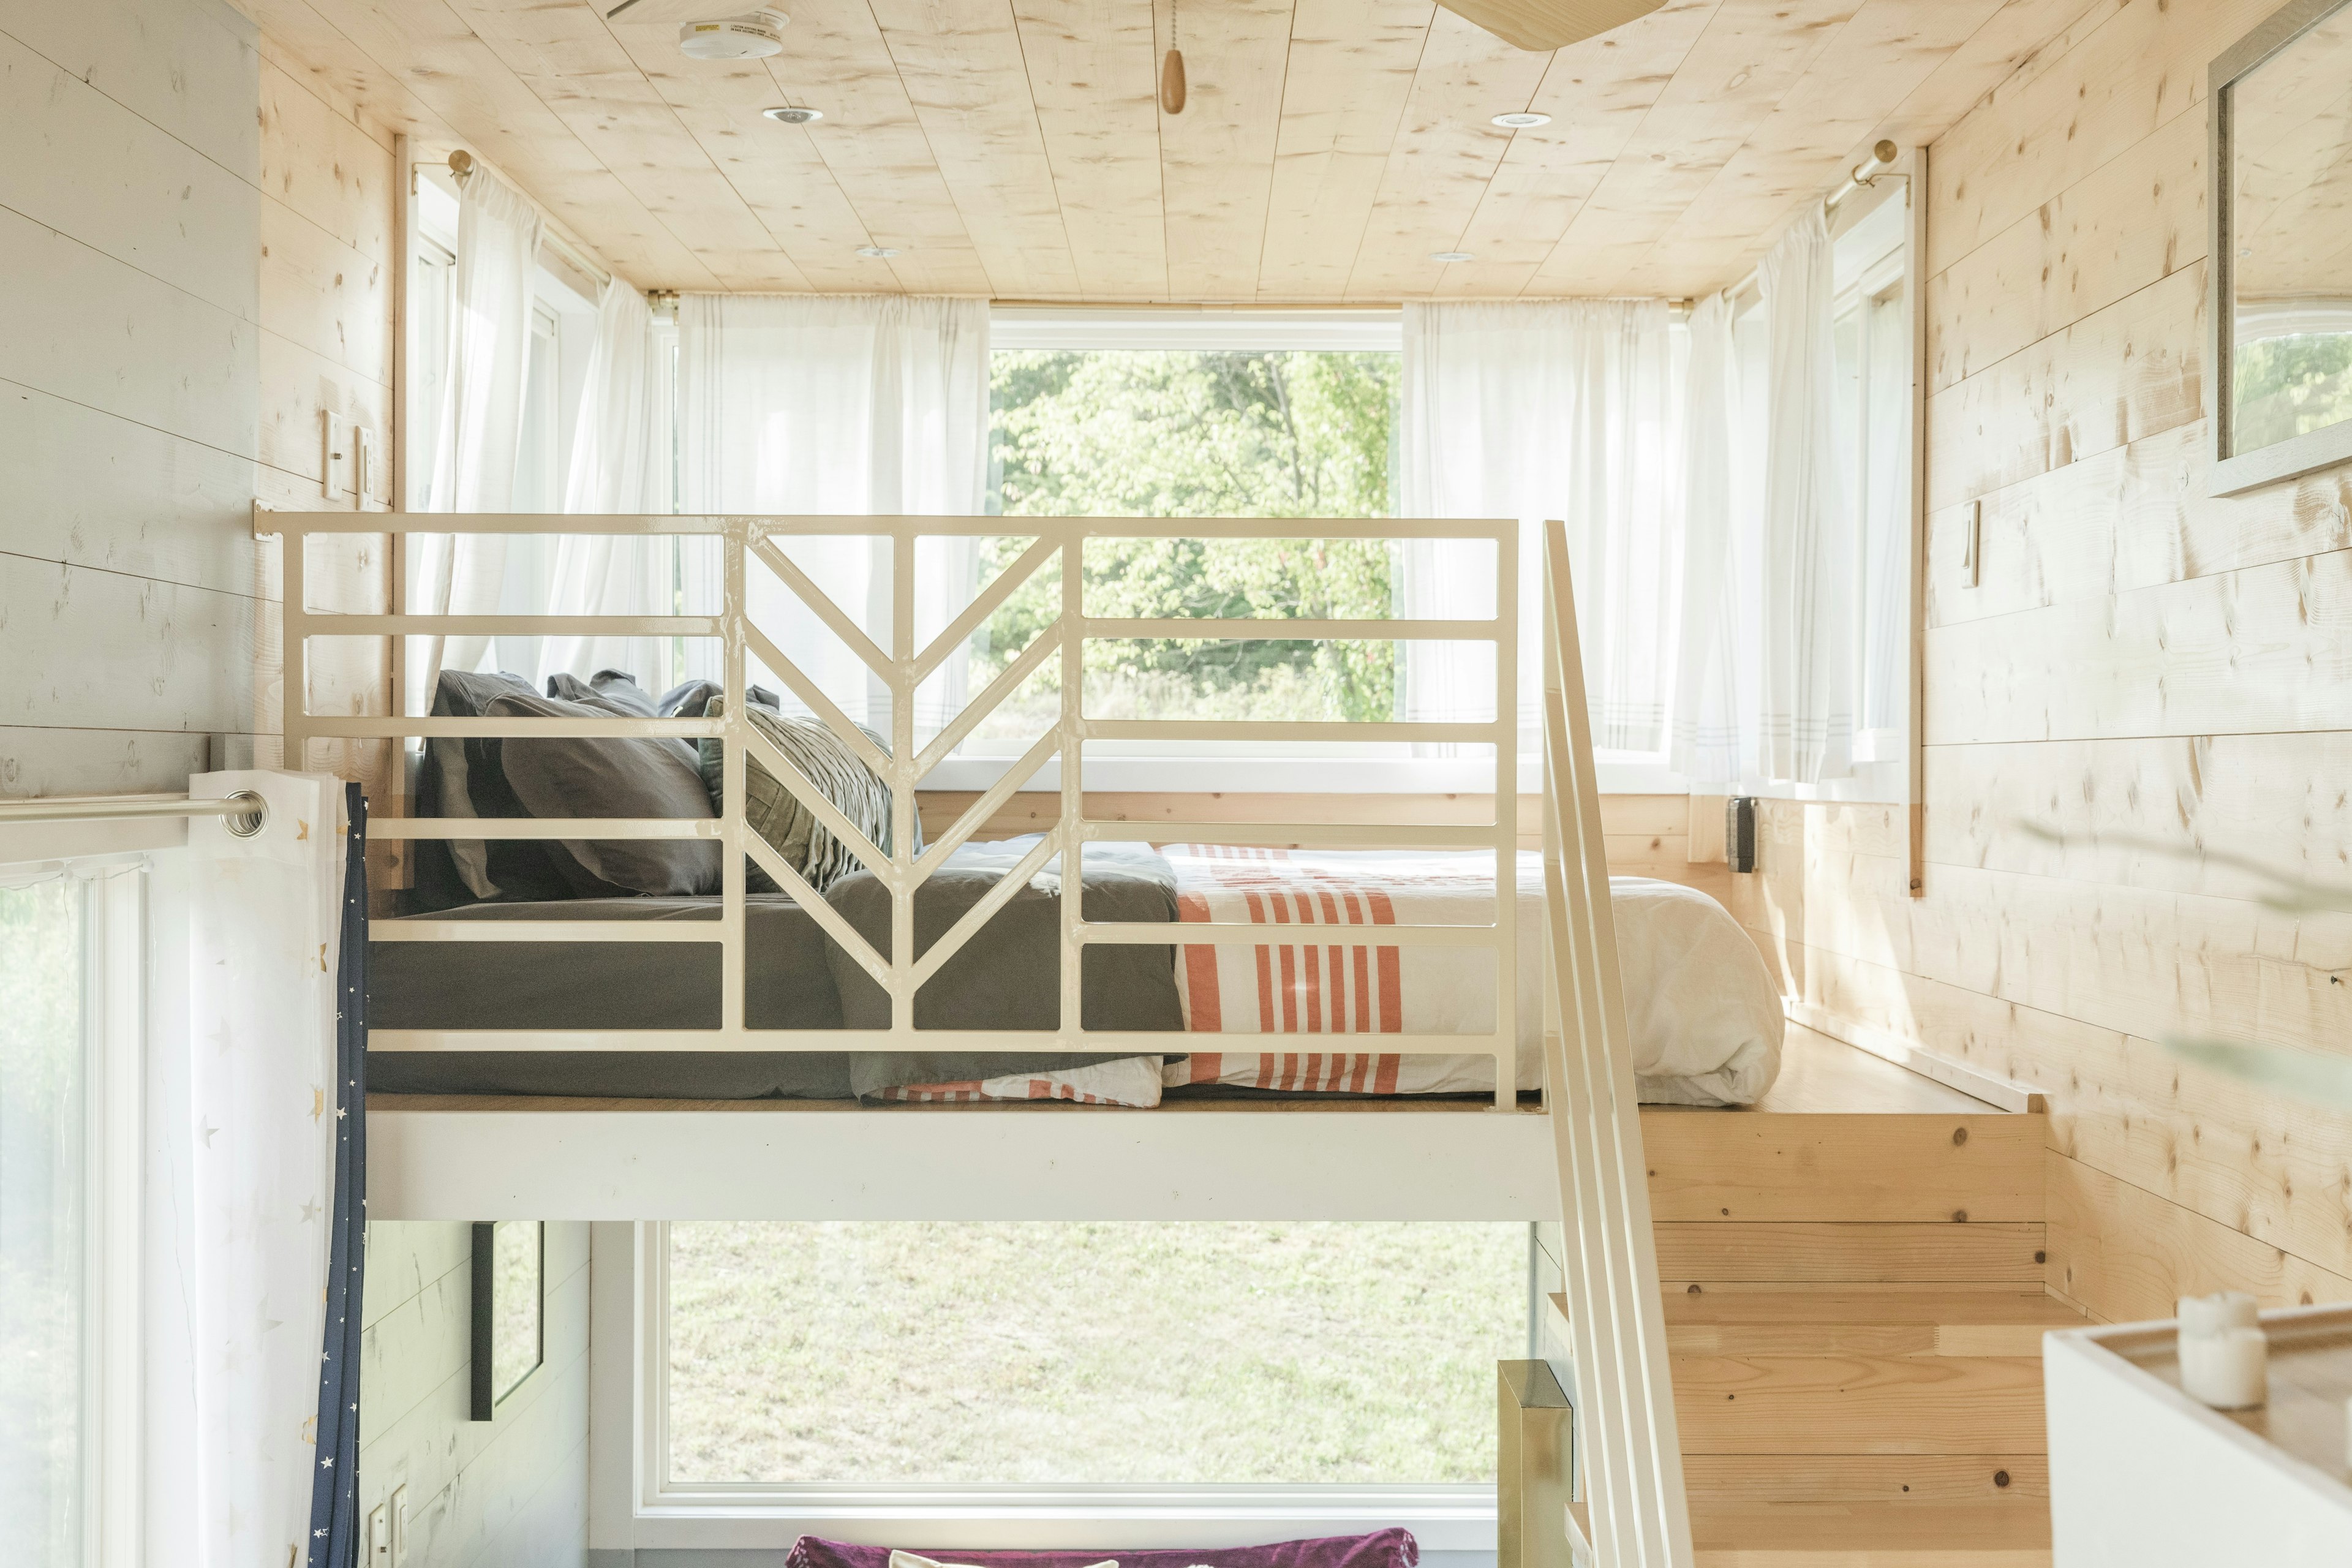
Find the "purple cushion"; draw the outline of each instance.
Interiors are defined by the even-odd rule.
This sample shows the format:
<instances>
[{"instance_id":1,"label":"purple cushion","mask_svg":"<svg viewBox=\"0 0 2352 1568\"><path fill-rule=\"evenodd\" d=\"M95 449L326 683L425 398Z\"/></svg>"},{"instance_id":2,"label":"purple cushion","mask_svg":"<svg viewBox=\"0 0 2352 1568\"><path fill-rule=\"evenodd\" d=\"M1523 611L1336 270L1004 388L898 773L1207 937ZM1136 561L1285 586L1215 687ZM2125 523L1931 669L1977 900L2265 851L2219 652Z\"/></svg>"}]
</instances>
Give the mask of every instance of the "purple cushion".
<instances>
[{"instance_id":1,"label":"purple cushion","mask_svg":"<svg viewBox=\"0 0 2352 1568\"><path fill-rule=\"evenodd\" d=\"M1081 1551L972 1551L930 1548L905 1548L940 1562L987 1568L1087 1568L1107 1559L1117 1559L1120 1568L1415 1568L1419 1555L1418 1543L1409 1530L1391 1528L1365 1534L1293 1541L1241 1548L1173 1551L1129 1551L1112 1548ZM848 1543L803 1534L792 1548L786 1568L887 1568L892 1548Z\"/></svg>"}]
</instances>

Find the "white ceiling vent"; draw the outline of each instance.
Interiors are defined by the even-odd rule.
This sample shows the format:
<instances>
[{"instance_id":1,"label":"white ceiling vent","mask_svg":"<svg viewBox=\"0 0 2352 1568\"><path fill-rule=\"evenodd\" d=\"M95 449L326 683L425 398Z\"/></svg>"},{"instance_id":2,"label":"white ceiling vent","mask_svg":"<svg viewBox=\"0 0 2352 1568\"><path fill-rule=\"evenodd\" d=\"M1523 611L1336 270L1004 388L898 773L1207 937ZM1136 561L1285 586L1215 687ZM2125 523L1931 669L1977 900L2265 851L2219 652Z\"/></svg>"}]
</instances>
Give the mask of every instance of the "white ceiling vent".
<instances>
[{"instance_id":1,"label":"white ceiling vent","mask_svg":"<svg viewBox=\"0 0 2352 1568\"><path fill-rule=\"evenodd\" d=\"M679 47L689 58L707 60L732 60L756 58L773 55L782 51L782 31L789 20L785 14L773 9L762 9L750 14L713 20L684 23L679 26Z\"/></svg>"}]
</instances>

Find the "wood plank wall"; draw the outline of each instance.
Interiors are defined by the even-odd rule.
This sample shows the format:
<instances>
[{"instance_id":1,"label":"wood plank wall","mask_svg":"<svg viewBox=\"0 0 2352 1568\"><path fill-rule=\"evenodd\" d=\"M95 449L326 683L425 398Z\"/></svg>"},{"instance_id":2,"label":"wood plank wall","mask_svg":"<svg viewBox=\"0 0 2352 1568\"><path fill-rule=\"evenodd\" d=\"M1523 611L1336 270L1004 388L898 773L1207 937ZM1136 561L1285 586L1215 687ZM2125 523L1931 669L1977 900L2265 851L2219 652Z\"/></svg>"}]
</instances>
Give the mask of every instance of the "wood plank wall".
<instances>
[{"instance_id":1,"label":"wood plank wall","mask_svg":"<svg viewBox=\"0 0 2352 1568\"><path fill-rule=\"evenodd\" d=\"M548 1222L544 1254L544 1363L482 1424L470 1420L471 1228L465 1223L379 1222L370 1225L362 1349L359 1506L363 1516L404 1487L409 1517L407 1563L451 1568L478 1563L510 1568L577 1568L586 1549L590 1229L585 1223Z\"/></svg>"},{"instance_id":2,"label":"wood plank wall","mask_svg":"<svg viewBox=\"0 0 2352 1568\"><path fill-rule=\"evenodd\" d=\"M2274 9L2276 0L2103 0L1933 146L1929 199L1925 897L1907 898L1899 818L1888 808L1775 804L1767 808L1759 873L1735 878L1729 901L1779 965L1791 995L2042 1089L2050 1095L2049 1283L2097 1317L2168 1316L2176 1294L2233 1286L2276 1303L2352 1298L2352 1121L2178 1066L2157 1042L2170 1035L2210 1035L2339 1052L2352 1047L2352 913L2279 914L2254 902L2263 881L2225 855L2351 884L2352 468L2221 500L2203 495L2207 62ZM1962 528L1972 501L1983 503L1981 585L1961 585Z\"/></svg>"},{"instance_id":3,"label":"wood plank wall","mask_svg":"<svg viewBox=\"0 0 2352 1568\"><path fill-rule=\"evenodd\" d=\"M322 409L389 430L391 151L274 64L254 24L218 0L89 0L89 4L11 5L0 14L0 274L17 310L0 342L0 795L175 790L205 767L275 762L281 656L275 562L251 537L252 503L320 506ZM314 562L321 605L381 609L385 584L382 543L362 538ZM331 711L363 711L387 689L382 644L351 644L326 664L313 698Z\"/></svg>"}]
</instances>

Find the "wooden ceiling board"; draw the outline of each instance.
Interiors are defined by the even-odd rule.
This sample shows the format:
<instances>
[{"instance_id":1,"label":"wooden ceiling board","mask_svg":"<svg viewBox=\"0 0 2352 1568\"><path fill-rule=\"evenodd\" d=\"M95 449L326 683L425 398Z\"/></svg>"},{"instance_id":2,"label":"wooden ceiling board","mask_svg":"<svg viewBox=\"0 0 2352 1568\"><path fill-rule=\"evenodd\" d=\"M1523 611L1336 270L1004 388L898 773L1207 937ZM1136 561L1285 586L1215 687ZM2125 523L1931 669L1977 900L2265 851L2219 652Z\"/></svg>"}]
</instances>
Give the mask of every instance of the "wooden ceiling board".
<instances>
[{"instance_id":1,"label":"wooden ceiling board","mask_svg":"<svg viewBox=\"0 0 2352 1568\"><path fill-rule=\"evenodd\" d=\"M1261 299L1329 301L1342 298L1395 142L1436 8L1431 0L1298 0L1292 23L1289 61L1275 157L1265 238L1257 280Z\"/></svg>"},{"instance_id":2,"label":"wooden ceiling board","mask_svg":"<svg viewBox=\"0 0 2352 1568\"><path fill-rule=\"evenodd\" d=\"M1290 42L1291 0L1199 0L1179 11L1175 37L1187 66L1188 99L1183 113L1160 118L1169 292L1175 300L1248 300L1255 298L1267 221ZM1158 37L1169 39L1168 0L1157 0Z\"/></svg>"},{"instance_id":3,"label":"wooden ceiling board","mask_svg":"<svg viewBox=\"0 0 2352 1568\"><path fill-rule=\"evenodd\" d=\"M1725 255L1775 229L1797 205L1842 182L1889 119L1958 47L1991 20L2002 0L1867 0L1706 187L1657 240L1641 269L1677 290L1706 286Z\"/></svg>"},{"instance_id":4,"label":"wooden ceiling board","mask_svg":"<svg viewBox=\"0 0 2352 1568\"><path fill-rule=\"evenodd\" d=\"M462 16L522 82L674 237L691 250L725 289L782 288L810 288L772 234L680 121L669 104L595 11L587 5L536 0L453 0Z\"/></svg>"},{"instance_id":5,"label":"wooden ceiling board","mask_svg":"<svg viewBox=\"0 0 2352 1568\"><path fill-rule=\"evenodd\" d=\"M1433 297L1444 281L1449 264L1430 259L1433 252L1455 249L1491 174L1509 146L1512 133L1489 123L1494 114L1523 107L1538 89L1552 57L1517 50L1451 12L1441 11L1434 19L1372 214L1357 249L1348 296L1360 300Z\"/></svg>"},{"instance_id":6,"label":"wooden ceiling board","mask_svg":"<svg viewBox=\"0 0 2352 1568\"><path fill-rule=\"evenodd\" d=\"M1529 287L1536 292L1586 296L1655 291L1640 268L1653 244L1691 206L1855 13L1860 0L1724 0L1619 157L1567 229Z\"/></svg>"},{"instance_id":7,"label":"wooden ceiling board","mask_svg":"<svg viewBox=\"0 0 2352 1568\"><path fill-rule=\"evenodd\" d=\"M866 0L793 0L790 48L765 62L792 102L820 107L827 116L809 134L835 182L862 218L875 244L899 251L892 259L866 261L873 279L856 291L892 291L971 296L990 296L992 286Z\"/></svg>"},{"instance_id":8,"label":"wooden ceiling board","mask_svg":"<svg viewBox=\"0 0 2352 1568\"><path fill-rule=\"evenodd\" d=\"M1932 140L1996 87L2041 116L2063 110L2024 84L2099 20L2157 0L1673 0L1627 26L1551 54L1524 52L1425 0L1176 0L1192 92L1182 114L1163 115L1155 94L1172 0L792 0L783 52L761 61L695 62L676 49L677 22L734 8L733 0L646 0L608 21L609 0L239 0L290 69L306 68L394 130L468 145L538 199L557 224L637 286L684 290L912 292L1112 302L1309 302L1696 292L1738 277L1796 208L1830 190L1872 139ZM814 127L775 126L758 111L788 100L824 110ZM1551 115L1549 125L1507 132L1491 116L1524 108ZM1956 174L2015 154L1957 147Z\"/></svg>"},{"instance_id":9,"label":"wooden ceiling board","mask_svg":"<svg viewBox=\"0 0 2352 1568\"><path fill-rule=\"evenodd\" d=\"M1508 149L1487 184L1457 247L1475 258L1449 268L1438 293L1452 298L1514 297L1527 290L1555 246L1638 131L1717 8L1716 0L1676 0L1615 33L1558 53L1528 108L1552 115L1551 124L1513 132Z\"/></svg>"},{"instance_id":10,"label":"wooden ceiling board","mask_svg":"<svg viewBox=\"0 0 2352 1568\"><path fill-rule=\"evenodd\" d=\"M1158 63L1151 9L1127 0L1013 0L1028 82L1083 299L1165 298L1168 289L1157 98Z\"/></svg>"},{"instance_id":11,"label":"wooden ceiling board","mask_svg":"<svg viewBox=\"0 0 2352 1568\"><path fill-rule=\"evenodd\" d=\"M996 296L1018 298L1073 298L1079 292L1078 276L1030 86L1017 21L1006 0L869 0L897 68Z\"/></svg>"},{"instance_id":12,"label":"wooden ceiling board","mask_svg":"<svg viewBox=\"0 0 2352 1568\"><path fill-rule=\"evenodd\" d=\"M785 96L761 60L717 63L690 61L675 48L675 27L628 23L626 12L613 34L676 114L679 122L771 235L793 268L818 292L857 291L873 288L877 265L856 253L871 241L864 222L837 184L812 139L812 128L784 125L763 118L762 110L783 103Z\"/></svg>"}]
</instances>

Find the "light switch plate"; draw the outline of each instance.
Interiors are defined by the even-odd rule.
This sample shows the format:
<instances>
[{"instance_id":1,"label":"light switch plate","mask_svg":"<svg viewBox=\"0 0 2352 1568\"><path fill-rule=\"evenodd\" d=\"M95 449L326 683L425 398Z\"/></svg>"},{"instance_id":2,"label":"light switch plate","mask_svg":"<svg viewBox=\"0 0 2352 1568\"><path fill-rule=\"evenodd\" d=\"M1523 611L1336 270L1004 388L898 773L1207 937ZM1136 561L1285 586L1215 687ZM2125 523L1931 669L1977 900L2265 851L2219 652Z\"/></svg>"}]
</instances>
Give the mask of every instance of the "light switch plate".
<instances>
[{"instance_id":1,"label":"light switch plate","mask_svg":"<svg viewBox=\"0 0 2352 1568\"><path fill-rule=\"evenodd\" d=\"M1963 543L1962 584L1972 589L1980 584L1982 500L1977 499L1969 503Z\"/></svg>"},{"instance_id":2,"label":"light switch plate","mask_svg":"<svg viewBox=\"0 0 2352 1568\"><path fill-rule=\"evenodd\" d=\"M376 432L371 427L361 426L353 429L355 458L353 471L353 486L358 508L362 510L381 498L379 448Z\"/></svg>"},{"instance_id":3,"label":"light switch plate","mask_svg":"<svg viewBox=\"0 0 2352 1568\"><path fill-rule=\"evenodd\" d=\"M348 421L330 410L322 413L322 432L323 467L322 493L328 500L340 500L352 489L349 479L352 470L351 428Z\"/></svg>"},{"instance_id":4,"label":"light switch plate","mask_svg":"<svg viewBox=\"0 0 2352 1568\"><path fill-rule=\"evenodd\" d=\"M394 1489L389 1500L391 1540L391 1561L394 1568L399 1568L407 1560L409 1515L405 1484Z\"/></svg>"},{"instance_id":5,"label":"light switch plate","mask_svg":"<svg viewBox=\"0 0 2352 1568\"><path fill-rule=\"evenodd\" d=\"M389 1568L391 1561L391 1536L388 1505L380 1504L366 1516L365 1552L364 1568Z\"/></svg>"}]
</instances>

